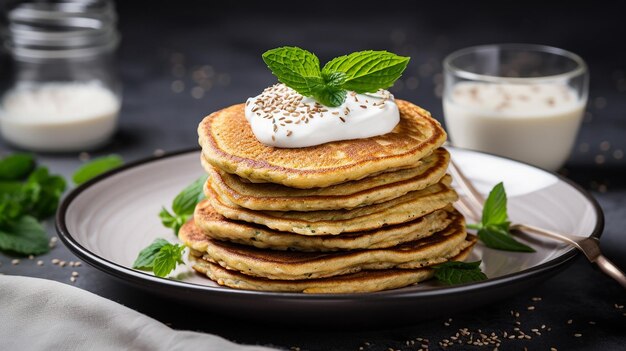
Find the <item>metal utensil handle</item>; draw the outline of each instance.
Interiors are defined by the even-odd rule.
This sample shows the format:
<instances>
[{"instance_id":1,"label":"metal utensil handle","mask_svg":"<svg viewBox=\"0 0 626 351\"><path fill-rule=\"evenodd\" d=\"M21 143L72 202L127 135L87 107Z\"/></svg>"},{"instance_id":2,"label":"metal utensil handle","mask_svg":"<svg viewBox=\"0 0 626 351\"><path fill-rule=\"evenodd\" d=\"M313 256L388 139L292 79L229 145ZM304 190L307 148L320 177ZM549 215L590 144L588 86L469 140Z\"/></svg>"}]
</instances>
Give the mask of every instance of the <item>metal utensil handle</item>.
<instances>
[{"instance_id":1,"label":"metal utensil handle","mask_svg":"<svg viewBox=\"0 0 626 351\"><path fill-rule=\"evenodd\" d=\"M622 287L626 289L626 275L614 264L605 257L603 255L599 255L596 259L595 263L596 263L599 268L606 274L618 282Z\"/></svg>"}]
</instances>

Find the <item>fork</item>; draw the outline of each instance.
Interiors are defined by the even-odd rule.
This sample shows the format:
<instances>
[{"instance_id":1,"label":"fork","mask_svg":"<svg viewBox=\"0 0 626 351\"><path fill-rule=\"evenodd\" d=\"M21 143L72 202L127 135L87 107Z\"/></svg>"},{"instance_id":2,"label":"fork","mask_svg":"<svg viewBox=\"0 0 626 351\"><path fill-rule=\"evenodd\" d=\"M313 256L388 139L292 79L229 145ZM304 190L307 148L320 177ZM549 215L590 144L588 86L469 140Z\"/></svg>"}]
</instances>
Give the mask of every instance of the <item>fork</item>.
<instances>
[{"instance_id":1,"label":"fork","mask_svg":"<svg viewBox=\"0 0 626 351\"><path fill-rule=\"evenodd\" d=\"M555 231L545 229L531 225L519 223L511 223L510 228L511 230L525 233L539 235L569 244L581 251L589 261L596 264L600 270L618 282L622 287L626 289L626 275L614 264L601 254L599 244L599 240L595 237L584 237L560 233ZM462 172L451 159L449 167L450 172L468 198L460 197L458 203L460 210L471 217L473 221L480 222L484 199L482 195L476 189L471 182Z\"/></svg>"}]
</instances>

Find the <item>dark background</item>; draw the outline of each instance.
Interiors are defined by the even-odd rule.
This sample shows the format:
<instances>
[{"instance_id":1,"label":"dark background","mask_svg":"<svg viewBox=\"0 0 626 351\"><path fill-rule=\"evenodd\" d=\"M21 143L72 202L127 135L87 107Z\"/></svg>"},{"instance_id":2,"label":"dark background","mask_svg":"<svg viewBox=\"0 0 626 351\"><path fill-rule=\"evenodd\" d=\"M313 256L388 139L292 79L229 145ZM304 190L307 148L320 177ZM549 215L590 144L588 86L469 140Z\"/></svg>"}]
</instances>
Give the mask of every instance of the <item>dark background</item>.
<instances>
[{"instance_id":1,"label":"dark background","mask_svg":"<svg viewBox=\"0 0 626 351\"><path fill-rule=\"evenodd\" d=\"M284 45L296 45L316 53L322 62L343 54L366 49L384 49L413 58L403 77L392 90L396 96L421 105L443 122L440 95L442 89L441 60L450 52L467 46L490 43L519 42L552 45L575 52L587 61L591 74L590 98L584 122L571 158L561 172L592 192L605 211L607 223L602 241L604 253L626 268L626 162L623 158L626 147L626 61L624 11L614 2L515 2L499 1L477 2L342 2L338 1L222 3L183 0L178 1L121 1L117 3L122 41L118 51L118 66L125 93L119 132L112 143L92 155L119 153L128 161L149 156L157 150L173 151L197 146L196 125L208 113L255 95L276 80L265 67L260 57L265 50ZM450 327L443 325L447 318L399 328L343 331L299 329L224 320L206 311L198 312L169 301L163 301L127 287L98 271L84 266L79 269L81 275L75 285L120 302L178 328L209 331L238 341L318 350L333 349L358 350L417 349L410 341L418 337L430 339L431 349L438 349L437 342L452 335L460 327L491 332L511 331L515 326L510 310L521 311L520 321L525 331L545 325L552 330L530 340L506 340L500 350L597 349L623 349L626 344L626 311L617 307L626 303L624 290L579 258L572 268L531 291L521 291L518 297L479 310L455 315ZM33 261L25 260L18 266L10 266L10 258L0 255L0 272L44 277L69 283L69 271L49 264L51 258L76 259L60 245L42 259L46 260L45 268L37 267ZM77 154L40 155L40 160L57 172L69 175L80 162ZM6 82L11 71L7 56L0 60L0 80ZM0 150L13 150L0 140ZM535 311L527 311L529 305L537 306ZM542 301L534 302L531 297L542 297Z\"/></svg>"}]
</instances>

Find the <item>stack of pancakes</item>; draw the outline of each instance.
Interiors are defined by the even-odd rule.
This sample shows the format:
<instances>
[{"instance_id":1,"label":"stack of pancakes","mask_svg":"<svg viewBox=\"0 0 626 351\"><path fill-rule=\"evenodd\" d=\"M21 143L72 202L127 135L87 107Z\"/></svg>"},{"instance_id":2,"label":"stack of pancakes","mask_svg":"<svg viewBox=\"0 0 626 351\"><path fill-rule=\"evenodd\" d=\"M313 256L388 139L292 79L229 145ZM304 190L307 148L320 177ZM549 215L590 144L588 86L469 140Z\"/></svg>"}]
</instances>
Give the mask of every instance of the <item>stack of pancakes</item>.
<instances>
[{"instance_id":1,"label":"stack of pancakes","mask_svg":"<svg viewBox=\"0 0 626 351\"><path fill-rule=\"evenodd\" d=\"M214 113L204 119L198 129L202 153L202 164L209 174L205 189L207 199L198 204L193 219L181 228L179 237L190 249L190 259L195 269L220 284L235 288L256 290L315 293L341 293L385 290L414 284L432 277L430 266L452 260L463 260L477 240L466 233L464 219L451 205L458 197L450 186L451 178L446 172L450 154L441 147L447 135L428 112L408 102L397 100L401 121L391 133L371 138L334 142L312 147L292 149L268 147L256 139L244 115L244 105L236 105Z\"/></svg>"}]
</instances>

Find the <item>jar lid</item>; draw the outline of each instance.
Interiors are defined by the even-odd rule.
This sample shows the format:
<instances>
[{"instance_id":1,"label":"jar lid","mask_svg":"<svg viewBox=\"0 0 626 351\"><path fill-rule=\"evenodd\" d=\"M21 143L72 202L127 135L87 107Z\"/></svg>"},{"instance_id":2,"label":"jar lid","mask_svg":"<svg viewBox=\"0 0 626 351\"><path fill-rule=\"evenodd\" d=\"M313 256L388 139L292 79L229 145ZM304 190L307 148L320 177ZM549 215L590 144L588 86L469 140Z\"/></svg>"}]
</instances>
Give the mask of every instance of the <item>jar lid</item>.
<instances>
[{"instance_id":1,"label":"jar lid","mask_svg":"<svg viewBox=\"0 0 626 351\"><path fill-rule=\"evenodd\" d=\"M23 59L62 59L88 57L112 50L116 47L119 41L119 35L115 27L117 20L113 3L107 0L66 0L49 2L26 2L18 5L7 12L7 25L2 34L6 49L16 57Z\"/></svg>"}]
</instances>

